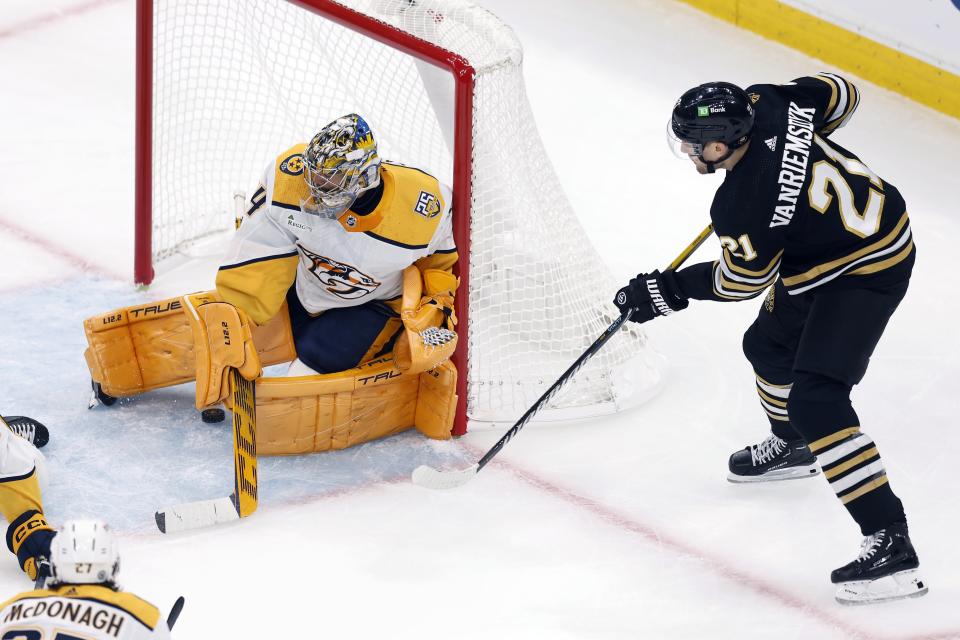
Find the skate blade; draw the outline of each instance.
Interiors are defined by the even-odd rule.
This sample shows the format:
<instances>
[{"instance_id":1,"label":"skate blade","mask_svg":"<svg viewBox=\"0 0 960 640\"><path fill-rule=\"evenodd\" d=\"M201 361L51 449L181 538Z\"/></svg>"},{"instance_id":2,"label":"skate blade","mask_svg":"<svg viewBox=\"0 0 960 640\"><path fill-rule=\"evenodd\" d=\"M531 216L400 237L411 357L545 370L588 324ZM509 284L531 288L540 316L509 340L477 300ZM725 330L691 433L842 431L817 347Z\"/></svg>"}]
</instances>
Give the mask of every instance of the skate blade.
<instances>
[{"instance_id":1,"label":"skate blade","mask_svg":"<svg viewBox=\"0 0 960 640\"><path fill-rule=\"evenodd\" d=\"M813 477L820 474L820 470L819 466L815 464L799 467L793 467L771 471L761 475L753 476L745 476L737 475L732 472L728 473L727 480L732 483L754 483L798 479Z\"/></svg>"},{"instance_id":2,"label":"skate blade","mask_svg":"<svg viewBox=\"0 0 960 640\"><path fill-rule=\"evenodd\" d=\"M835 598L837 602L844 605L865 605L924 596L928 591L928 587L925 581L921 578L917 569L913 569L895 573L889 576L872 580L839 583Z\"/></svg>"}]
</instances>

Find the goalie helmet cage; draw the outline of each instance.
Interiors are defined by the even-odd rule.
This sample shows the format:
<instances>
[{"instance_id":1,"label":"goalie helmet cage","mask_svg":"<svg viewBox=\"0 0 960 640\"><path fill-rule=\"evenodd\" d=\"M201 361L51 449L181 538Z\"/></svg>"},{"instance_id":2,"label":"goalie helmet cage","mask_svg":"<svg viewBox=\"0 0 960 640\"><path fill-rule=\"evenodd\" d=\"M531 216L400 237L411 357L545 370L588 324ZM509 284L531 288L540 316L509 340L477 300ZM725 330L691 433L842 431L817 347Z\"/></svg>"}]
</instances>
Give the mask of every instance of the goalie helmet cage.
<instances>
[{"instance_id":1,"label":"goalie helmet cage","mask_svg":"<svg viewBox=\"0 0 960 640\"><path fill-rule=\"evenodd\" d=\"M454 433L464 434L468 420L514 422L618 315L609 298L617 286L578 221L547 158L528 103L522 75L522 49L513 31L489 11L463 0L137 0L136 283L150 284L157 263L186 251L203 238L233 229L235 192L251 192L267 162L297 142L304 142L331 119L352 111L365 116L378 140L381 157L424 169L452 186L460 287L456 301L461 339L457 353L459 406ZM538 421L571 419L611 413L644 401L658 390L664 363L635 325L618 335L538 416Z\"/></svg>"}]
</instances>

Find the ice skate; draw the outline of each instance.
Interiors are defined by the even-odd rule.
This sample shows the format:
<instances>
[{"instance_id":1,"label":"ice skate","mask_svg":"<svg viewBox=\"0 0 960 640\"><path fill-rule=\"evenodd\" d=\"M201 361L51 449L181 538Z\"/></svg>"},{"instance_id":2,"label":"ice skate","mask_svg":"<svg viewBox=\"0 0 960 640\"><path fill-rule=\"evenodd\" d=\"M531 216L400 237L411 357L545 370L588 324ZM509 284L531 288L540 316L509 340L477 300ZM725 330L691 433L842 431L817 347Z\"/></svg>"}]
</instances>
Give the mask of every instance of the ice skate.
<instances>
[{"instance_id":1,"label":"ice skate","mask_svg":"<svg viewBox=\"0 0 960 640\"><path fill-rule=\"evenodd\" d=\"M921 596L927 593L929 587L920 575L918 557L910 541L906 524L895 524L866 537L862 543L859 558L831 573L831 581L838 585L835 597L840 604L867 604Z\"/></svg>"},{"instance_id":2,"label":"ice skate","mask_svg":"<svg viewBox=\"0 0 960 640\"><path fill-rule=\"evenodd\" d=\"M820 470L815 457L811 452L803 440L786 441L772 434L758 445L751 445L730 455L728 481L736 483L761 482L818 476Z\"/></svg>"},{"instance_id":3,"label":"ice skate","mask_svg":"<svg viewBox=\"0 0 960 640\"><path fill-rule=\"evenodd\" d=\"M49 432L46 426L39 422L31 418L23 416L5 416L0 418L12 432L28 441L38 449L43 447L49 440Z\"/></svg>"}]
</instances>

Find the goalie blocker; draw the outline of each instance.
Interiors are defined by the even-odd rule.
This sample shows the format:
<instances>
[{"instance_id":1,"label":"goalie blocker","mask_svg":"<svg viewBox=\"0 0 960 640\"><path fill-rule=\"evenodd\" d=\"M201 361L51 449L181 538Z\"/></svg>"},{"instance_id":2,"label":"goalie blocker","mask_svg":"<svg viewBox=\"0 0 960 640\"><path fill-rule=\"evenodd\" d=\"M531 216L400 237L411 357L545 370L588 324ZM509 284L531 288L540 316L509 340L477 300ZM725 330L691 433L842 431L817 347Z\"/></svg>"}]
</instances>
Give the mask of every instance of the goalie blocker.
<instances>
[{"instance_id":1,"label":"goalie blocker","mask_svg":"<svg viewBox=\"0 0 960 640\"><path fill-rule=\"evenodd\" d=\"M220 300L214 291L119 309L85 320L84 327L88 342L85 356L93 380L109 396L130 397L155 389L197 380L196 406L199 410L221 402L233 408L227 381L230 370L236 370L243 378L256 381L256 447L259 454L282 455L339 449L414 428L432 438L449 439L456 408L456 369L448 360L457 343L451 306L457 279L443 272L421 272L413 265L404 271L404 289L400 312L405 329L392 356L379 358L343 372L293 377L261 377L260 367L292 361L296 356L286 307L265 325L257 327L240 310Z\"/></svg>"}]
</instances>

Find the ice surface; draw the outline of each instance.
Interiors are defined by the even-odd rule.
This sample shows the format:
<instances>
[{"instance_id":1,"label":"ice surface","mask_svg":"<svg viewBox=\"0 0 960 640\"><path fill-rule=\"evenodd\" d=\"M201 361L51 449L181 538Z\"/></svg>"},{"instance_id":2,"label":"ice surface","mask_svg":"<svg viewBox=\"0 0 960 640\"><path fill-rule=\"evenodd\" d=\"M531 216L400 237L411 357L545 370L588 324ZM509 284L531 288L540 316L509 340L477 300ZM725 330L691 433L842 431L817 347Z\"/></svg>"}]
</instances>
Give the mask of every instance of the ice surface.
<instances>
[{"instance_id":1,"label":"ice surface","mask_svg":"<svg viewBox=\"0 0 960 640\"><path fill-rule=\"evenodd\" d=\"M865 430L879 443L894 488L905 503L931 594L914 601L851 610L834 605L827 573L856 554L859 533L821 478L762 486L734 486L724 481L728 453L765 435L766 423L738 344L758 305L693 304L688 312L648 325L651 339L671 360L671 376L659 396L639 410L602 420L526 428L474 481L452 492L431 492L410 484L408 475L418 464L457 467L473 462L502 435L502 430L475 431L456 442L435 443L411 433L338 453L261 460L262 504L256 516L232 525L166 538L153 529L153 509L176 502L224 496L232 489L228 427L200 423L189 384L89 412L82 318L126 304L210 287L213 255L184 261L144 293L128 285L132 256L134 3L130 0L14 0L0 12L0 74L6 90L0 105L0 304L0 412L32 415L51 427L51 485L45 497L51 520L90 514L110 520L124 535L123 583L166 609L181 592L188 598L175 637L519 638L960 639L957 475L960 351L955 240L960 234L954 186L960 124L863 81L860 110L837 139L902 190L909 205L919 253L912 287L853 397ZM783 81L823 69L822 63L734 29L679 4L649 0L487 0L485 4L514 26L526 48L526 78L545 144L591 237L620 277L666 264L701 230L718 177L702 178L668 154L663 125L677 94L710 78L738 82ZM0 595L29 587L12 558L0 556ZM711 240L697 258L712 259L718 246ZM610 169L583 173L584 164Z\"/></svg>"}]
</instances>

